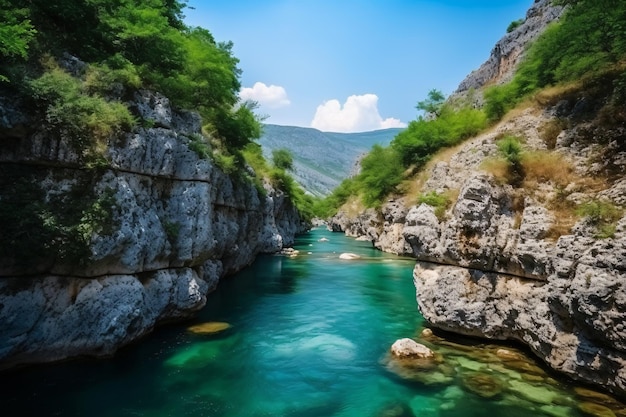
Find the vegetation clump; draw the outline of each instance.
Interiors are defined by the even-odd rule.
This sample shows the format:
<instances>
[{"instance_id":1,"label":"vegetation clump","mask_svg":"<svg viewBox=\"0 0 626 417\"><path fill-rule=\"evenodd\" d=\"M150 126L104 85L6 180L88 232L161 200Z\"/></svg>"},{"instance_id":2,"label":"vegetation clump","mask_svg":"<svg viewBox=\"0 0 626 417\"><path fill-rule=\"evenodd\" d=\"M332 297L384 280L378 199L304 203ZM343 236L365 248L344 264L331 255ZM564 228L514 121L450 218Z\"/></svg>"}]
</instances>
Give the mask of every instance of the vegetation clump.
<instances>
[{"instance_id":1,"label":"vegetation clump","mask_svg":"<svg viewBox=\"0 0 626 417\"><path fill-rule=\"evenodd\" d=\"M524 23L525 19L521 18L520 19L512 21L508 26L506 30L507 33L511 33L512 32Z\"/></svg>"},{"instance_id":2,"label":"vegetation clump","mask_svg":"<svg viewBox=\"0 0 626 417\"><path fill-rule=\"evenodd\" d=\"M577 214L588 219L590 223L596 227L598 232L597 231L596 237L601 239L614 237L616 231L617 221L623 216L623 209L609 202L601 200L592 200L578 206L576 210Z\"/></svg>"},{"instance_id":3,"label":"vegetation clump","mask_svg":"<svg viewBox=\"0 0 626 417\"><path fill-rule=\"evenodd\" d=\"M551 24L539 38L531 46L510 83L488 88L484 94L486 102L485 111L489 120L496 121L525 98L544 87L582 80L589 82L595 78L607 73L612 74L607 81L613 85L613 94L617 100L624 96L623 60L626 55L626 42L623 33L623 23L626 19L626 2L613 0L558 0L557 4L570 5L562 19Z\"/></svg>"},{"instance_id":4,"label":"vegetation clump","mask_svg":"<svg viewBox=\"0 0 626 417\"><path fill-rule=\"evenodd\" d=\"M202 116L206 131L221 141L230 154L234 154L261 134L260 118L254 113L256 103L240 102L239 95L241 70L237 67L238 61L232 54L232 42L216 42L211 33L203 28L186 26L183 22L184 1L170 0L156 0L116 2L109 0L64 0L54 2L35 0L26 3L16 0L0 0L1 14L10 25L3 27L0 38L0 79L11 87L28 95L43 112L45 118L60 128L70 130L71 137L84 139L88 133L101 137L109 136L117 130L133 128L134 123L124 102L132 91L142 88L156 90L170 98L174 106L199 112ZM80 58L85 64L71 75L53 63L68 54ZM78 146L89 146L79 141Z\"/></svg>"},{"instance_id":5,"label":"vegetation clump","mask_svg":"<svg viewBox=\"0 0 626 417\"><path fill-rule=\"evenodd\" d=\"M0 165L0 184L5 191L0 202L0 222L4 228L4 238L0 243L0 258L27 270L36 269L43 265L57 263L68 265L74 264L85 265L91 258L90 244L94 235L107 235L114 230L113 216L116 200L112 188L99 191L94 190L93 176L88 176L79 181L74 181L64 185L69 191L62 193L52 189L47 195L40 185L47 175L43 169L34 169L26 167L9 167Z\"/></svg>"},{"instance_id":6,"label":"vegetation clump","mask_svg":"<svg viewBox=\"0 0 626 417\"><path fill-rule=\"evenodd\" d=\"M433 191L426 193L422 193L418 198L418 204L426 204L434 208L436 216L440 221L444 219L445 213L451 204L451 200L449 196L445 194Z\"/></svg>"},{"instance_id":7,"label":"vegetation clump","mask_svg":"<svg viewBox=\"0 0 626 417\"><path fill-rule=\"evenodd\" d=\"M522 146L518 137L507 135L496 142L500 154L506 162L507 166L507 182L512 185L516 186L520 186L524 178L525 173L523 164L522 163Z\"/></svg>"}]
</instances>

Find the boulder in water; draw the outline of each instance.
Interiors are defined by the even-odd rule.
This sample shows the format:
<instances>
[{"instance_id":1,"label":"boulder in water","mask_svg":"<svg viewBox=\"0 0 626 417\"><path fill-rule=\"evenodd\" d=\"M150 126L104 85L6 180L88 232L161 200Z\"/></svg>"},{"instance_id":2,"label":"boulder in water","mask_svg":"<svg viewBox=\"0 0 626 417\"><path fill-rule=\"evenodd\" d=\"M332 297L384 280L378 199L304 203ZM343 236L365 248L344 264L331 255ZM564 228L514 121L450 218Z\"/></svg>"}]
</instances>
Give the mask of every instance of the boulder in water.
<instances>
[{"instance_id":1,"label":"boulder in water","mask_svg":"<svg viewBox=\"0 0 626 417\"><path fill-rule=\"evenodd\" d=\"M342 253L339 257L340 259L351 260L360 259L361 257L362 256L352 253Z\"/></svg>"},{"instance_id":2,"label":"boulder in water","mask_svg":"<svg viewBox=\"0 0 626 417\"><path fill-rule=\"evenodd\" d=\"M408 338L404 338L396 341L391 347L391 352L394 356L402 358L416 358L427 359L434 358L435 356L434 352L427 347L414 341L414 340Z\"/></svg>"},{"instance_id":3,"label":"boulder in water","mask_svg":"<svg viewBox=\"0 0 626 417\"><path fill-rule=\"evenodd\" d=\"M186 330L198 334L215 334L223 331L230 328L232 326L228 323L224 322L208 322L202 323L197 325L191 326Z\"/></svg>"},{"instance_id":4,"label":"boulder in water","mask_svg":"<svg viewBox=\"0 0 626 417\"><path fill-rule=\"evenodd\" d=\"M278 252L282 255L285 255L291 258L296 257L297 257L300 252L299 251L292 248L287 247L280 250L282 251Z\"/></svg>"}]
</instances>

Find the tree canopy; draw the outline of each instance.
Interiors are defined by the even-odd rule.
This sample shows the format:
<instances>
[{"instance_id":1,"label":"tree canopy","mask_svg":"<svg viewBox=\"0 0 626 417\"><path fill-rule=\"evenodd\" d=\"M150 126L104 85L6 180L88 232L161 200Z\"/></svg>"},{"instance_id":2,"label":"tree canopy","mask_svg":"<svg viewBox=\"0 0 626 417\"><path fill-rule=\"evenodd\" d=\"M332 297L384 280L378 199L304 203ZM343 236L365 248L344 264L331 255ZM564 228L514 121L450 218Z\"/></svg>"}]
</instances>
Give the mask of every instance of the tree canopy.
<instances>
[{"instance_id":1,"label":"tree canopy","mask_svg":"<svg viewBox=\"0 0 626 417\"><path fill-rule=\"evenodd\" d=\"M135 88L142 87L156 90L168 96L175 106L198 111L213 134L222 140L226 147L232 151L242 148L251 140L260 136L260 120L254 113L254 103L239 103L240 76L239 61L232 55L232 42L217 43L209 31L202 28L185 26L182 12L187 2L176 0L43 0L0 0L0 16L7 24L0 27L0 78L18 84L23 81L24 71L11 70L13 66L28 64L32 69L45 56L59 57L66 52L101 70L111 83L120 82Z\"/></svg>"}]
</instances>

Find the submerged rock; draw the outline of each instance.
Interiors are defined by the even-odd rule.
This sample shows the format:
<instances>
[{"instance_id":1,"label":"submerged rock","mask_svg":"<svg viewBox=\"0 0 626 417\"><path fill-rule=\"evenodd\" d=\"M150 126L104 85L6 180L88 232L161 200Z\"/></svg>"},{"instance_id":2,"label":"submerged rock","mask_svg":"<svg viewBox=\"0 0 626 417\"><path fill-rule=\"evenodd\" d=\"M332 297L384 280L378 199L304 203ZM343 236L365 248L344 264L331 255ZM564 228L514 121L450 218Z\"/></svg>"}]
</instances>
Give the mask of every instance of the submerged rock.
<instances>
[{"instance_id":1,"label":"submerged rock","mask_svg":"<svg viewBox=\"0 0 626 417\"><path fill-rule=\"evenodd\" d=\"M284 248L279 252L281 255L285 255L292 258L295 257L297 257L299 254L301 252L292 248L288 247L289 248Z\"/></svg>"},{"instance_id":2,"label":"submerged rock","mask_svg":"<svg viewBox=\"0 0 626 417\"><path fill-rule=\"evenodd\" d=\"M593 402L603 404L615 408L626 408L626 406L614 398L604 393L603 393L580 387L575 387L574 391L578 397L584 399L584 402Z\"/></svg>"},{"instance_id":3,"label":"submerged rock","mask_svg":"<svg viewBox=\"0 0 626 417\"><path fill-rule=\"evenodd\" d=\"M579 409L584 413L589 416L594 417L616 417L616 414L609 408L603 405L591 402L583 402L578 405Z\"/></svg>"},{"instance_id":4,"label":"submerged rock","mask_svg":"<svg viewBox=\"0 0 626 417\"><path fill-rule=\"evenodd\" d=\"M536 385L521 381L515 380L509 381L510 391L529 401L539 404L551 405L559 402L558 399L561 394L548 388L544 385Z\"/></svg>"},{"instance_id":5,"label":"submerged rock","mask_svg":"<svg viewBox=\"0 0 626 417\"><path fill-rule=\"evenodd\" d=\"M412 410L407 404L401 403L397 403L395 404L391 404L386 406L377 413L375 417L416 417Z\"/></svg>"},{"instance_id":6,"label":"submerged rock","mask_svg":"<svg viewBox=\"0 0 626 417\"><path fill-rule=\"evenodd\" d=\"M440 354L436 353L429 348L408 338L404 338L396 341L392 346L385 360L387 369L400 377L400 378L421 383L425 385L444 385L452 382L455 373L454 368L445 364Z\"/></svg>"},{"instance_id":7,"label":"submerged rock","mask_svg":"<svg viewBox=\"0 0 626 417\"><path fill-rule=\"evenodd\" d=\"M516 352L514 352L508 349L501 348L496 350L496 356L504 361L519 361L523 359L523 356Z\"/></svg>"},{"instance_id":8,"label":"submerged rock","mask_svg":"<svg viewBox=\"0 0 626 417\"><path fill-rule=\"evenodd\" d=\"M494 376L483 373L471 373L463 376L461 380L463 388L481 397L490 399L496 397L504 391L505 386L504 381Z\"/></svg>"},{"instance_id":9,"label":"submerged rock","mask_svg":"<svg viewBox=\"0 0 626 417\"><path fill-rule=\"evenodd\" d=\"M192 333L199 334L215 334L231 328L231 324L224 322L208 322L200 324L191 326L186 329Z\"/></svg>"}]
</instances>

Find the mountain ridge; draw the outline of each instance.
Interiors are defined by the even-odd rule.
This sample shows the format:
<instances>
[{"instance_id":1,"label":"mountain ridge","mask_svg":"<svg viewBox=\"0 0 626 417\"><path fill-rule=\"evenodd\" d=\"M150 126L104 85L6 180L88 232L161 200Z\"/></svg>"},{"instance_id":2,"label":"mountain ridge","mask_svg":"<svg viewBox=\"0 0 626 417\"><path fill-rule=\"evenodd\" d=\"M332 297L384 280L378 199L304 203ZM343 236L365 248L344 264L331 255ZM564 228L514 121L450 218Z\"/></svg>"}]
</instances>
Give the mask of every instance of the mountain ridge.
<instances>
[{"instance_id":1,"label":"mountain ridge","mask_svg":"<svg viewBox=\"0 0 626 417\"><path fill-rule=\"evenodd\" d=\"M399 128L391 128L365 132L350 133L324 132L314 128L265 124L263 128L263 134L259 140L264 156L271 161L272 151L280 148L289 150L293 156L294 162L293 176L300 185L309 193L315 196L324 196L329 194L342 180L351 176L357 168L357 162L360 157L369 151L374 144L387 145L403 129Z\"/></svg>"}]
</instances>

